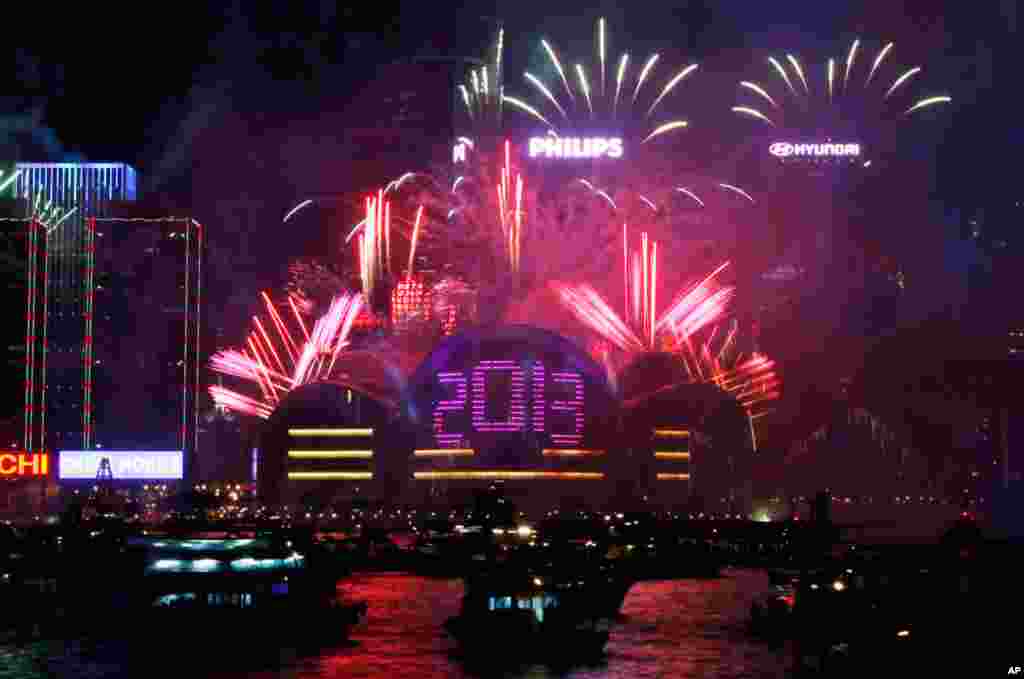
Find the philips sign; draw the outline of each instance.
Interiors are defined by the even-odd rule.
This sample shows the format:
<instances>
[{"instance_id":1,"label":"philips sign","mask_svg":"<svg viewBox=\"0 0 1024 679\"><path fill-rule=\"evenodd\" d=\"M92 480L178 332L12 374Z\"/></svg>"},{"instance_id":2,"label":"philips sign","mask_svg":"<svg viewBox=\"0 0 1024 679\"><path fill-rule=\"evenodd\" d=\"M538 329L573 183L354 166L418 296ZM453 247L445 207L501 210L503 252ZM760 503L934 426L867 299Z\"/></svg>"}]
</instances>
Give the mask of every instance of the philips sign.
<instances>
[{"instance_id":1,"label":"philips sign","mask_svg":"<svg viewBox=\"0 0 1024 679\"><path fill-rule=\"evenodd\" d=\"M858 157L861 153L860 144L844 143L803 143L775 142L769 146L769 152L773 155L780 158L795 157Z\"/></svg>"},{"instance_id":2,"label":"philips sign","mask_svg":"<svg viewBox=\"0 0 1024 679\"><path fill-rule=\"evenodd\" d=\"M183 480L184 458L182 451L113 451L93 450L91 451L60 451L58 479L63 480L95 480L101 463L104 458L108 459L114 480Z\"/></svg>"},{"instance_id":3,"label":"philips sign","mask_svg":"<svg viewBox=\"0 0 1024 679\"><path fill-rule=\"evenodd\" d=\"M623 140L619 138L606 138L602 137L588 138L574 138L547 136L545 137L534 137L529 140L529 157L534 158L540 157L551 158L620 158L623 154Z\"/></svg>"}]
</instances>

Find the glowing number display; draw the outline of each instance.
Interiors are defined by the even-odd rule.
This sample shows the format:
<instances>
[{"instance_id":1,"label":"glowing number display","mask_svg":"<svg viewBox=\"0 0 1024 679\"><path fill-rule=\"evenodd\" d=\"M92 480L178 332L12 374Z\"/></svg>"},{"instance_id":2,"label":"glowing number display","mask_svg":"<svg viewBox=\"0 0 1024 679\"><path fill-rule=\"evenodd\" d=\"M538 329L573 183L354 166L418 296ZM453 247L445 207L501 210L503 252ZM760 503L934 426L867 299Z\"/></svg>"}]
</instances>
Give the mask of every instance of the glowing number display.
<instances>
[{"instance_id":1,"label":"glowing number display","mask_svg":"<svg viewBox=\"0 0 1024 679\"><path fill-rule=\"evenodd\" d=\"M433 432L438 448L463 448L469 445L468 436L471 432L490 433L550 433L552 444L561 447L576 447L582 442L584 425L584 381L579 373L570 371L548 372L542 363L535 362L528 368L512 360L484 360L465 372L439 372L436 377L446 396L433 401ZM548 387L557 390L557 398L548 398ZM468 422L464 419L467 412L471 415ZM549 426L557 431L548 432Z\"/></svg>"},{"instance_id":2,"label":"glowing number display","mask_svg":"<svg viewBox=\"0 0 1024 679\"><path fill-rule=\"evenodd\" d=\"M467 403L467 379L461 372L442 372L437 374L439 383L448 388L450 392L454 392L454 398L436 401L433 410L433 422L435 438L439 447L444 448L460 448L464 447L463 433L449 433L446 420L447 414L463 412Z\"/></svg>"},{"instance_id":3,"label":"glowing number display","mask_svg":"<svg viewBox=\"0 0 1024 679\"><path fill-rule=\"evenodd\" d=\"M581 442L584 423L584 390L583 381L580 375L574 372L559 372L553 374L555 384L567 385L570 389L569 398L552 401L551 410L557 413L568 415L571 433L551 433L552 442L556 447L572 448L578 446Z\"/></svg>"},{"instance_id":4,"label":"glowing number display","mask_svg":"<svg viewBox=\"0 0 1024 679\"><path fill-rule=\"evenodd\" d=\"M525 401L523 371L512 361L482 361L472 372L473 392L472 409L474 430L484 432L510 432L525 431ZM511 382L509 388L509 401L507 409L507 420L488 420L486 410L491 399L487 399L487 375L502 372L511 373Z\"/></svg>"}]
</instances>

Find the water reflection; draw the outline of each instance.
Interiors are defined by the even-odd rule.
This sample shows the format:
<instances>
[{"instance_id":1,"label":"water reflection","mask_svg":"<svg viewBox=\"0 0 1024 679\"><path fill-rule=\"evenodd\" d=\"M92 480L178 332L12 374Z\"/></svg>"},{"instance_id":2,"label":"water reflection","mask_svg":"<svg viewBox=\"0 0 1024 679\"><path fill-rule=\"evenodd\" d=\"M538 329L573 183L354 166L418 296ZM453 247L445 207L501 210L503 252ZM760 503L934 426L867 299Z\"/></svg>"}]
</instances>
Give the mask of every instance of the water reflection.
<instances>
[{"instance_id":1,"label":"water reflection","mask_svg":"<svg viewBox=\"0 0 1024 679\"><path fill-rule=\"evenodd\" d=\"M767 577L755 571L727 571L721 579L644 582L633 587L624 603L622 620L613 628L605 659L596 666L555 669L538 665L511 670L469 667L459 659L455 643L443 632L443 621L458 612L463 588L459 580L422 578L398 574L359 575L339 584L339 593L349 599L360 599L369 602L368 620L353 631L351 644L302 658L284 649L273 664L214 667L199 658L189 659L188 675L225 679L282 679L434 677L471 677L645 679L659 677L701 677L744 678L785 676L791 658L786 651L749 638L744 630L752 597L767 587ZM138 676L117 658L121 652L111 643L87 650L62 643L35 645L35 651L0 647L0 660L21 658L10 677L90 676L102 679ZM493 653L514 657L516 649L503 647L496 638Z\"/></svg>"}]
</instances>

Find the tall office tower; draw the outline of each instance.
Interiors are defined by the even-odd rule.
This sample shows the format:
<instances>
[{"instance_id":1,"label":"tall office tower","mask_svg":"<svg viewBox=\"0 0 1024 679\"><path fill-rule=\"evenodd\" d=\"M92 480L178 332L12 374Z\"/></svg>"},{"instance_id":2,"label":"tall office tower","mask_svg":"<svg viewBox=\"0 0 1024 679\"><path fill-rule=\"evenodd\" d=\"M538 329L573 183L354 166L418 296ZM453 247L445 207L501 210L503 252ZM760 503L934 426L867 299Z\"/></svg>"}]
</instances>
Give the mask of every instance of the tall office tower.
<instances>
[{"instance_id":1,"label":"tall office tower","mask_svg":"<svg viewBox=\"0 0 1024 679\"><path fill-rule=\"evenodd\" d=\"M38 201L71 214L58 222L43 224L38 221L29 222L28 268L29 276L26 316L26 360L25 447L29 450L81 448L92 448L93 387L90 374L95 360L93 355L91 302L94 282L93 245L88 219L108 214L116 204L136 199L136 178L134 169L127 165L114 163L18 163L17 196L26 202L26 214Z\"/></svg>"},{"instance_id":2,"label":"tall office tower","mask_svg":"<svg viewBox=\"0 0 1024 679\"><path fill-rule=\"evenodd\" d=\"M183 450L189 458L197 448L200 371L201 290L203 238L202 226L190 218L153 217L154 211L142 205L118 208L114 217L90 219L87 225L90 256L86 286L86 330L92 346L92 363L85 365L84 383L90 385L91 413L84 430L92 448L122 450Z\"/></svg>"}]
</instances>

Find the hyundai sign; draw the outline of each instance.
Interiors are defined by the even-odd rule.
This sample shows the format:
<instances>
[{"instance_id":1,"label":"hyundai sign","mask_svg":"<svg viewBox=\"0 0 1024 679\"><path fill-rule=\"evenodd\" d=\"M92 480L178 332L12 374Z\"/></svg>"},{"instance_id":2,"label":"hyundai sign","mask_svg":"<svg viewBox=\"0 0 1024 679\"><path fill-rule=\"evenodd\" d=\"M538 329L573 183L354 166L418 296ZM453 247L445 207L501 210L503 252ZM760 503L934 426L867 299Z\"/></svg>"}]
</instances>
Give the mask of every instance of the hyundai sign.
<instances>
[{"instance_id":1,"label":"hyundai sign","mask_svg":"<svg viewBox=\"0 0 1024 679\"><path fill-rule=\"evenodd\" d=\"M776 157L785 158L795 157L799 158L814 157L840 157L855 158L861 156L861 149L860 144L852 143L805 143L775 142L770 145L769 152Z\"/></svg>"},{"instance_id":2,"label":"hyundai sign","mask_svg":"<svg viewBox=\"0 0 1024 679\"><path fill-rule=\"evenodd\" d=\"M60 451L58 479L63 480L95 480L102 460L108 458L113 480L182 480L184 476L184 456L182 451L115 451L93 450L91 451Z\"/></svg>"},{"instance_id":3,"label":"hyundai sign","mask_svg":"<svg viewBox=\"0 0 1024 679\"><path fill-rule=\"evenodd\" d=\"M577 158L590 159L606 157L611 158L620 158L623 154L623 140L619 138L608 138L604 137L584 138L547 136L529 138L529 157L534 158Z\"/></svg>"}]
</instances>

